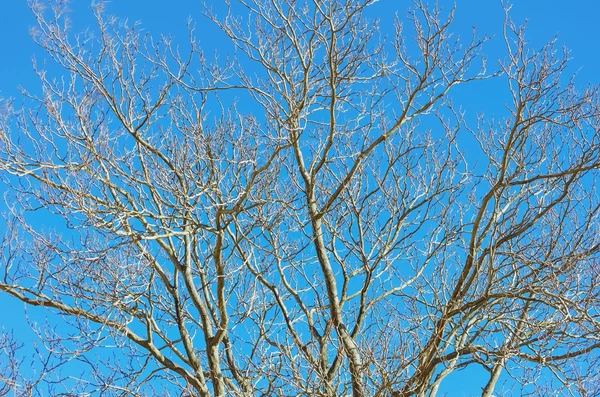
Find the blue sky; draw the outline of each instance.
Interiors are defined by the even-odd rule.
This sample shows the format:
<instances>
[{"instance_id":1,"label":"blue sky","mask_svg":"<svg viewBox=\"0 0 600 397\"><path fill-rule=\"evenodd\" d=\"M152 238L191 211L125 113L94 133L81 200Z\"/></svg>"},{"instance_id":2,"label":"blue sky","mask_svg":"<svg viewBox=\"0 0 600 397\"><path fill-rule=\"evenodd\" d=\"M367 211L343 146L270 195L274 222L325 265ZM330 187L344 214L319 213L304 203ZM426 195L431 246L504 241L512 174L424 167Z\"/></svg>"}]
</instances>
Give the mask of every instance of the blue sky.
<instances>
[{"instance_id":1,"label":"blue sky","mask_svg":"<svg viewBox=\"0 0 600 397\"><path fill-rule=\"evenodd\" d=\"M557 37L559 45L566 45L571 55L570 72L578 74L576 82L580 87L588 83L600 84L600 46L598 42L597 19L600 14L600 2L592 0L581 0L569 2L558 0L528 0L514 2L511 11L512 18L520 25L527 20L527 35L533 48L539 48L547 41ZM175 42L185 45L187 38L186 24L190 17L195 24L197 39L208 54L214 50L221 55L226 55L227 43L224 36L214 25L203 18L202 0L170 0L167 7L165 1L117 0L108 3L108 13L126 18L131 22L140 22L142 27L153 36L171 35ZM19 86L33 92L39 87L32 66L34 56L39 63L46 58L30 37L30 30L35 22L25 0L5 0L0 3L0 97L19 97ZM502 36L503 11L500 0L442 0L438 3L447 9L456 4L454 31L468 39L474 26L479 35L491 35L495 38L485 46L489 70L493 70L504 55ZM461 101L473 112L490 112L503 107L504 99L489 94L489 87L482 84L468 86L466 91L460 91ZM382 27L391 26L391 18L396 12L401 17L405 16L406 8L413 2L406 0L381 0L369 10L371 17L382 19ZM92 0L71 0L73 31L79 32L94 24L90 6ZM205 4L215 9L222 9L224 1L206 0Z\"/></svg>"},{"instance_id":2,"label":"blue sky","mask_svg":"<svg viewBox=\"0 0 600 397\"><path fill-rule=\"evenodd\" d=\"M565 1L561 0L520 0L514 5L512 11L513 18L519 23L529 19L527 36L535 49L558 34L559 43L566 45L571 51L571 71L578 71L577 83L582 85L588 82L596 84L600 83L600 45L598 41L597 20L600 13L600 2L596 0ZM32 57L42 60L46 57L30 39L29 30L35 23L25 0L2 0L0 4L0 97L18 97L20 86L35 92L39 87L32 69ZM211 24L202 19L203 8L200 0L172 0L168 2L155 0L114 0L108 7L108 12L135 21L140 21L145 29L153 35L171 34L176 42L186 43L186 21L191 17L196 23L196 30L200 43L215 50L225 46L222 37ZM503 12L498 0L456 0L455 31L468 35L473 25L480 34L498 35L488 46L488 62L491 68L496 65L502 44L499 36L502 28ZM21 303L0 296L0 327L16 329L25 339L28 333ZM384 21L396 12L403 16L409 1L391 0L382 0L370 10L373 16L380 16ZM77 0L72 2L73 13L72 17L76 31L82 30L89 24L93 24L88 1ZM480 109L493 108L499 104L487 90L466 93L466 104L470 100ZM454 396L471 395L468 386L451 383L453 388L449 393ZM440 4L450 8L452 1L440 0ZM222 1L207 0L206 3L218 6Z\"/></svg>"},{"instance_id":3,"label":"blue sky","mask_svg":"<svg viewBox=\"0 0 600 397\"><path fill-rule=\"evenodd\" d=\"M538 46L558 34L559 41L567 45L573 57L572 67L581 67L579 81L600 81L597 71L600 67L600 46L598 42L597 19L600 14L600 2L593 0L578 0L566 2L561 0L527 0L515 2L512 9L514 18L519 22L529 19L528 34L534 46ZM3 0L0 4L0 97L15 96L19 85L30 88L36 87L31 65L32 56L43 58L29 36L29 29L35 23L25 0ZM185 24L190 17L196 22L197 30L201 43L217 47L222 38L210 24L202 20L203 3L199 0L171 0L167 2L156 0L122 0L109 3L108 12L127 18L131 21L140 21L151 34L172 34L176 40L185 40ZM455 29L466 32L474 25L481 34L497 34L501 32L503 14L499 0L457 0ZM82 29L93 22L90 17L89 0L74 0L71 5L75 27ZM397 11L401 17L409 1L389 0L380 0L371 12L375 15L380 14L383 20ZM208 0L207 4L217 7L222 1ZM442 6L450 7L454 2L441 0ZM495 62L494 56L490 54L490 62Z\"/></svg>"}]
</instances>

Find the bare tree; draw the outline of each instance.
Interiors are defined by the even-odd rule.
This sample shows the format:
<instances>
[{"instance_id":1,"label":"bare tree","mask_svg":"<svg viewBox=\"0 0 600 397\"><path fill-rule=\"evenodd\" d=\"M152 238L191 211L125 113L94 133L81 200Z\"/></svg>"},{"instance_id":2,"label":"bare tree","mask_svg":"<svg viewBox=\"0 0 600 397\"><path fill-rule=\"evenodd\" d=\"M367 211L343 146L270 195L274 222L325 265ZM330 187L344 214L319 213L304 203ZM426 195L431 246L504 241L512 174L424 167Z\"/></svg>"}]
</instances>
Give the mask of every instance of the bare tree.
<instances>
[{"instance_id":1,"label":"bare tree","mask_svg":"<svg viewBox=\"0 0 600 397\"><path fill-rule=\"evenodd\" d=\"M387 37L363 14L375 0L285 1L239 0L225 16L205 13L231 41L234 56L210 59L197 44L192 27L186 52L164 38L157 41L95 7L97 34L70 34L63 1L32 5L39 26L33 37L64 74L37 69L41 94L25 93L27 106L19 110L5 99L0 114L0 173L8 191L0 290L31 306L42 306L60 315L64 325L36 328L44 344L41 375L34 384L19 376L15 341L0 338L0 347L12 358L0 366L0 391L37 394L45 381L48 393L127 395L263 396L435 396L449 373L469 367L484 368L490 377L479 379L483 396L502 395L504 385L530 395L598 395L600 331L599 204L596 186L600 161L600 118L597 87L579 90L565 73L567 54L551 43L535 51L527 48L524 30L506 17L504 35L506 54L488 73L482 52L487 38L460 41L450 33L453 10L430 9L417 0L407 17L408 28L399 19ZM504 82L508 104L495 116L481 115L467 123L465 112L452 104L454 87L490 78ZM56 222L56 229L36 226L30 215L41 214Z\"/></svg>"}]
</instances>

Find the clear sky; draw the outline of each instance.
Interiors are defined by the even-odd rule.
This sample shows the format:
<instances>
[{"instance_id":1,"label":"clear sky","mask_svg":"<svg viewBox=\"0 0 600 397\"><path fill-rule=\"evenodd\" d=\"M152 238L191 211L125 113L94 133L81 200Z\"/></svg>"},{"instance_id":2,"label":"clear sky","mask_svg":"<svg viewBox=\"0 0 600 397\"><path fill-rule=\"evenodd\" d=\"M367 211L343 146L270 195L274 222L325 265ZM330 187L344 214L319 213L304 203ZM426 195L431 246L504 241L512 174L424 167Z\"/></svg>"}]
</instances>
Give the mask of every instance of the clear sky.
<instances>
[{"instance_id":1,"label":"clear sky","mask_svg":"<svg viewBox=\"0 0 600 397\"><path fill-rule=\"evenodd\" d=\"M582 85L588 82L600 84L600 49L598 29L598 18L600 14L600 0L515 0L512 15L519 24L529 18L528 36L533 47L538 47L558 34L559 43L567 46L572 51L571 71L579 70L576 82ZM29 31L35 22L25 0L0 0L0 97L18 97L18 86L35 92L39 87L32 69L32 57L42 60L46 57L30 39ZM141 21L143 27L153 35L171 34L176 42L186 43L186 21L191 17L195 22L200 43L218 50L222 43L223 38L210 23L202 19L203 8L200 0L113 0L108 6L108 12L135 21ZM455 30L468 35L472 26L476 26L478 33L498 36L489 44L488 59L490 67L497 65L498 51L502 45L501 40L503 13L499 0L456 0ZM31 334L27 332L21 304L0 295L0 327L16 329L24 338ZM381 16L384 20L397 11L402 18L406 8L411 2L406 0L381 0L370 11L374 17ZM72 18L76 30L83 30L87 24L93 24L90 9L90 0L74 0L71 6L74 10ZM479 106L491 105L494 101L489 92L473 92L472 100ZM477 392L464 385L454 384L449 392L451 396L465 396ZM452 1L438 0L443 7L451 7ZM222 0L206 0L207 4L221 5Z\"/></svg>"},{"instance_id":2,"label":"clear sky","mask_svg":"<svg viewBox=\"0 0 600 397\"><path fill-rule=\"evenodd\" d=\"M600 2L593 0L526 0L513 2L513 15L519 23L529 18L528 34L533 45L538 45L558 34L560 42L567 45L573 57L572 66L581 68L579 81L589 81L600 82L600 77L597 72L600 68L600 45L598 41L598 17L600 13ZM31 65L31 57L40 53L29 37L29 29L35 23L25 0L1 0L0 8L0 96L14 96L19 85L30 88L35 87ZM202 20L202 0L171 0L167 1L153 0L116 0L109 3L108 12L126 17L131 21L140 21L151 34L171 34L177 39L185 40L185 25L189 17L196 21L199 40L206 45L218 46L221 36L215 33L214 27ZM455 29L466 32L474 25L481 34L500 34L503 15L499 0L456 0L456 18ZM381 0L372 10L375 17L380 13L382 19L397 12L403 17L408 0ZM89 8L90 0L74 0L71 6L74 10L73 21L76 28L82 28L91 23ZM445 7L451 7L454 1L438 0ZM206 0L207 4L217 6L222 2L218 0ZM491 53L489 62L496 62Z\"/></svg>"}]
</instances>

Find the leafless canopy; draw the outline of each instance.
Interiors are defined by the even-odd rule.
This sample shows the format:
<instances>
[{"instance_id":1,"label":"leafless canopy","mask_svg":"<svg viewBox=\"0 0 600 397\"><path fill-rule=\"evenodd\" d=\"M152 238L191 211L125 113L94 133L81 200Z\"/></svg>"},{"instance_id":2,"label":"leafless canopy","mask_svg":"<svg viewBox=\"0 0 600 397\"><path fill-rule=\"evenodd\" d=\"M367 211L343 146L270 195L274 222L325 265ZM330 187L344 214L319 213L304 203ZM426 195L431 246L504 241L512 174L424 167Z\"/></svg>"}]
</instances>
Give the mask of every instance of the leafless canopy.
<instances>
[{"instance_id":1,"label":"leafless canopy","mask_svg":"<svg viewBox=\"0 0 600 397\"><path fill-rule=\"evenodd\" d=\"M504 32L493 40L505 40L505 54L487 67L482 52L488 39L459 39L452 34L453 11L429 8L418 1L389 28L382 29L366 15L375 0L239 0L224 14L206 10L206 17L219 27L232 46L214 59L203 52L191 27L189 42L177 47L167 38L156 41L137 27L107 16L101 4L94 7L98 27L81 36L70 32L63 0L31 5L39 25L32 36L54 63L50 70L36 69L42 89L26 92L23 110L4 99L0 112L0 175L8 193L0 262L0 291L30 305L44 307L61 317L61 325L35 328L44 342L36 377L19 370L19 342L6 333L0 337L0 393L89 395L300 396L436 396L448 374L470 367L485 397L506 393L599 396L600 298L598 167L600 163L600 118L597 88L578 90L565 72L567 55L552 44L529 50L523 29L506 18ZM507 102L493 117L453 106L452 92L466 84L490 84ZM57 227L41 226L36 216L51 220Z\"/></svg>"}]
</instances>

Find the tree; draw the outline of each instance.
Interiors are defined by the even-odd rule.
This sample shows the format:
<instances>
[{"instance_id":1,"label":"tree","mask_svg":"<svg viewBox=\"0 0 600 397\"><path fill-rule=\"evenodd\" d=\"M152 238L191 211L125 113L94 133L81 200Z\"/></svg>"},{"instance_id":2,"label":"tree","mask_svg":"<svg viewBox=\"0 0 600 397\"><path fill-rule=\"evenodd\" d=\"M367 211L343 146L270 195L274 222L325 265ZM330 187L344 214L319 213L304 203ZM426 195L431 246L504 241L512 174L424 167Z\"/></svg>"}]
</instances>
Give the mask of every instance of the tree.
<instances>
[{"instance_id":1,"label":"tree","mask_svg":"<svg viewBox=\"0 0 600 397\"><path fill-rule=\"evenodd\" d=\"M408 14L409 28L398 19L389 38L364 13L376 0L280 1L253 0L230 5L226 15L206 14L231 40L233 57L210 59L196 42L192 26L187 51L173 45L168 37L156 41L138 28L106 15L102 3L94 7L98 34L71 35L63 1L32 5L39 26L32 37L61 69L56 79L40 67L41 94L26 93L26 107L20 110L4 99L0 119L0 173L9 192L2 252L0 292L59 314L67 326L38 328L44 344L41 375L36 382L18 374L18 342L4 334L0 346L12 358L0 367L4 392L35 393L45 380L51 393L126 395L263 396L435 396L443 380L452 372L477 366L490 374L480 380L483 396L501 395L505 386L533 394L599 395L600 282L598 172L600 161L600 118L597 86L579 90L565 72L568 54L551 43L536 51L527 48L524 29L512 23L506 6L505 57L488 73L482 51L487 37L461 41L450 32L453 13L416 2ZM455 87L491 79L507 93L507 106L494 117L469 114L452 104ZM54 230L34 225L28 213L51 214L58 224ZM65 369L72 361L84 366L84 374Z\"/></svg>"}]
</instances>

